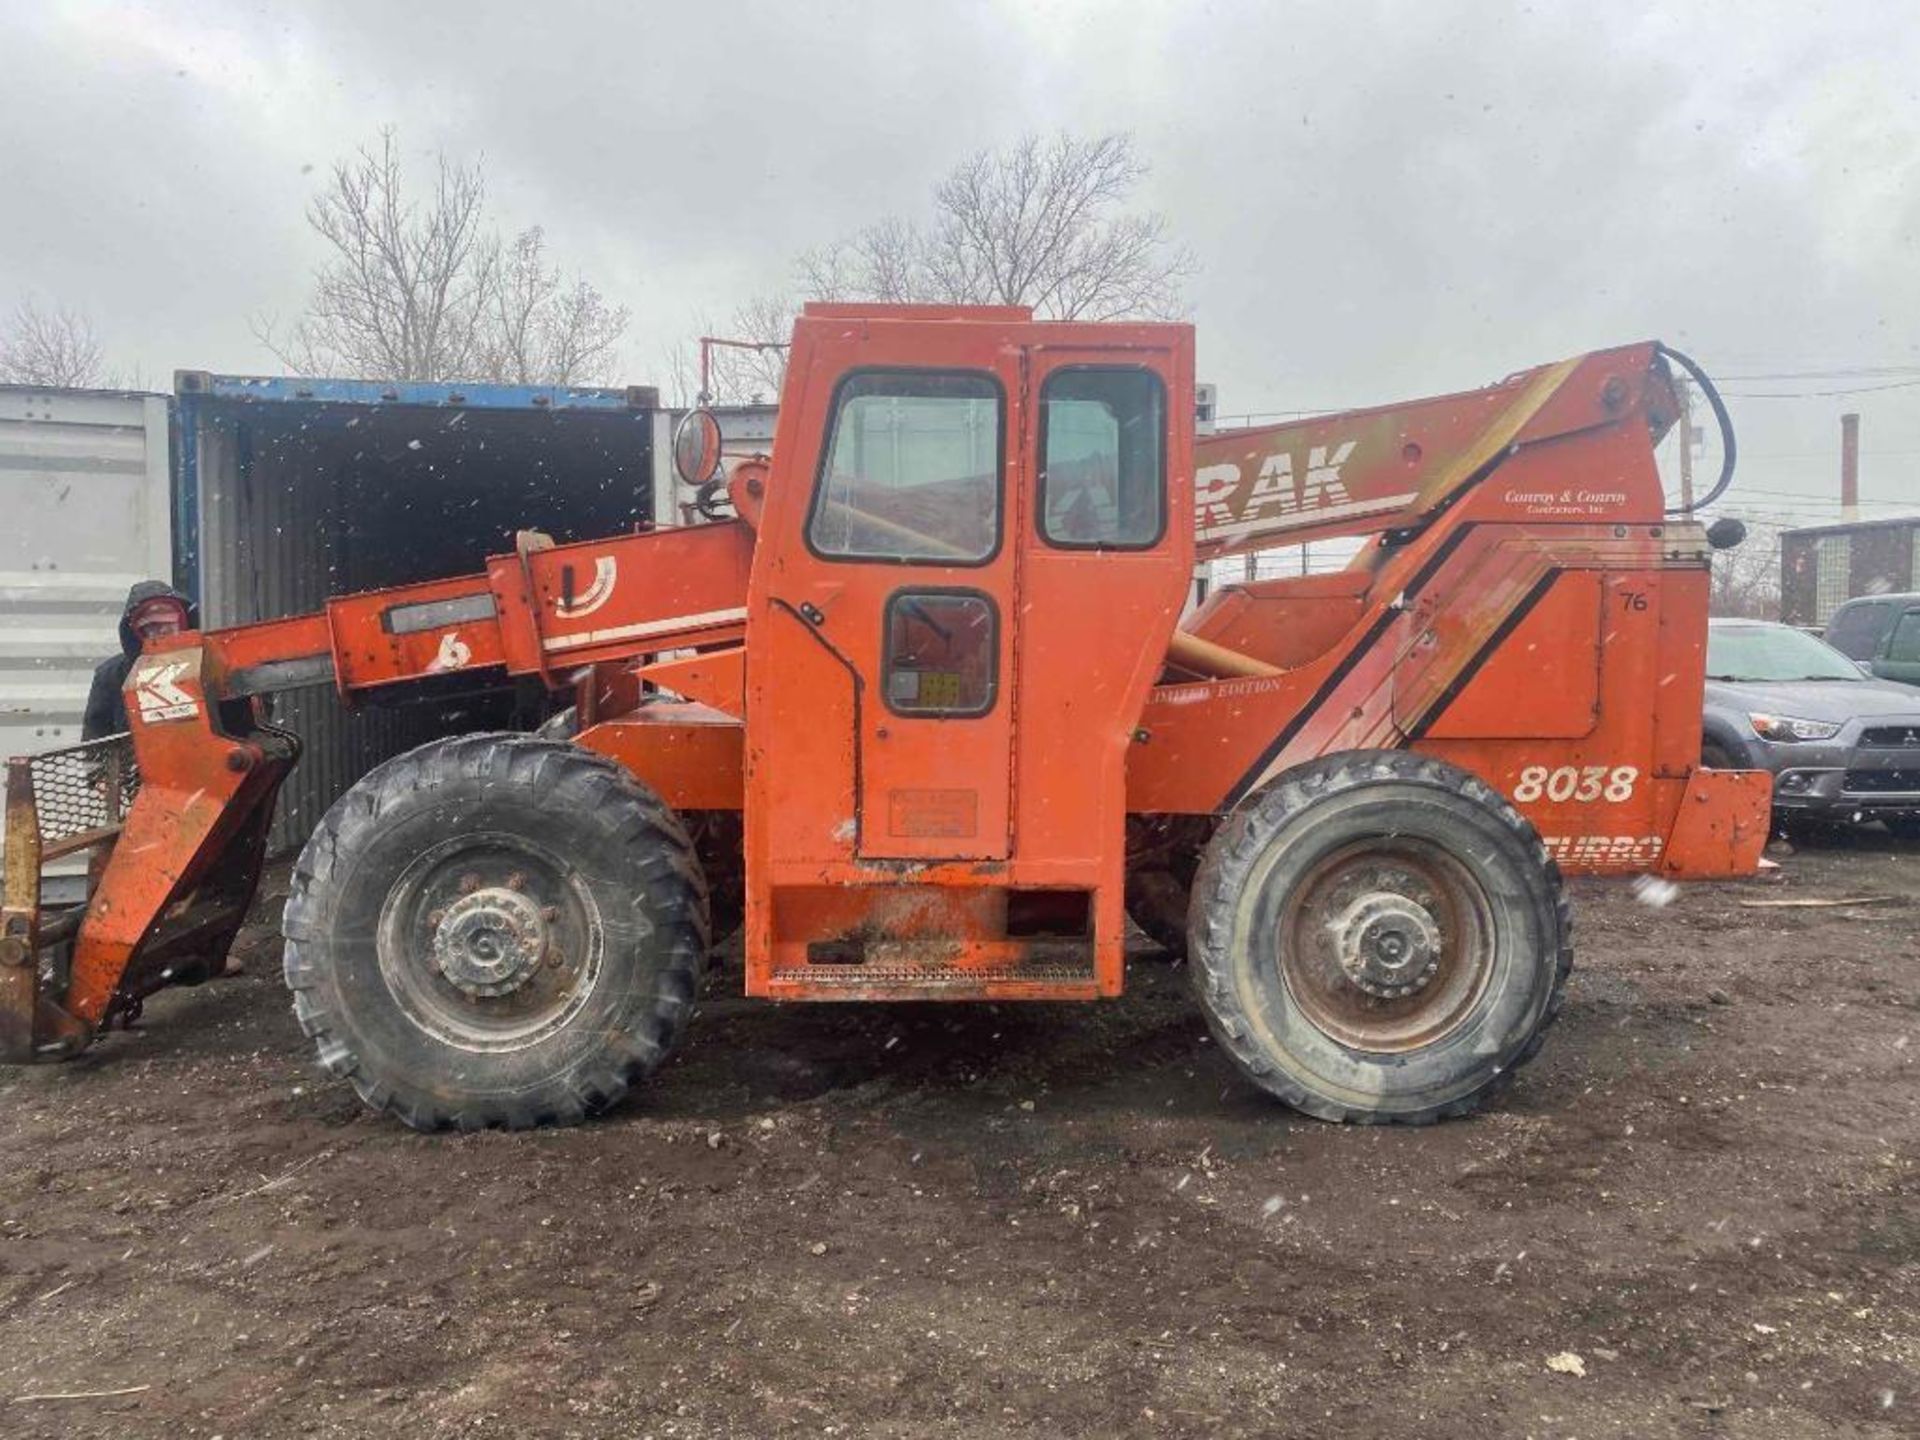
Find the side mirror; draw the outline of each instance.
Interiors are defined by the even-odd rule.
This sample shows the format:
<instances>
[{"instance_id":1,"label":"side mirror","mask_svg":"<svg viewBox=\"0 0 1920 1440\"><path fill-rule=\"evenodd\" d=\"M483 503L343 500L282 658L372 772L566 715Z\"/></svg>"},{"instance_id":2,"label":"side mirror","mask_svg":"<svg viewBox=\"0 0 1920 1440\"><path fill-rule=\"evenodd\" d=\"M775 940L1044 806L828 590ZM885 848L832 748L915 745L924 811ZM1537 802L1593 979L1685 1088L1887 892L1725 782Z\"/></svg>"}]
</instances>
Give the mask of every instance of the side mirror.
<instances>
[{"instance_id":1,"label":"side mirror","mask_svg":"<svg viewBox=\"0 0 1920 1440\"><path fill-rule=\"evenodd\" d=\"M1705 532L1709 546L1716 550L1727 550L1739 546L1747 537L1747 528L1743 521L1733 517L1724 517L1713 522Z\"/></svg>"},{"instance_id":2,"label":"side mirror","mask_svg":"<svg viewBox=\"0 0 1920 1440\"><path fill-rule=\"evenodd\" d=\"M722 438L719 422L709 409L699 408L687 413L677 425L673 439L673 461L676 472L683 482L693 486L702 486L714 480L720 471L722 460Z\"/></svg>"}]
</instances>

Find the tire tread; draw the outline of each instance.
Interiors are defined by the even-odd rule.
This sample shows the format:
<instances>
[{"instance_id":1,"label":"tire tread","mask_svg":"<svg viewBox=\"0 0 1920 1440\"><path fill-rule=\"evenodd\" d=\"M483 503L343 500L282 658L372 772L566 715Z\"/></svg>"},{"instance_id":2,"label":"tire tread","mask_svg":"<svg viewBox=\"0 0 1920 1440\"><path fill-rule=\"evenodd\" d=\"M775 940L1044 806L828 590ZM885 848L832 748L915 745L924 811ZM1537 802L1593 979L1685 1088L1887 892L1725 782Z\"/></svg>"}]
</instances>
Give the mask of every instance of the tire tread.
<instances>
[{"instance_id":1,"label":"tire tread","mask_svg":"<svg viewBox=\"0 0 1920 1440\"><path fill-rule=\"evenodd\" d=\"M705 880L685 828L671 808L614 761L564 741L527 735L488 733L432 742L383 763L342 796L323 817L294 866L283 918L283 973L299 1024L328 1074L347 1080L367 1106L419 1130L505 1128L574 1123L615 1104L670 1054L691 1015L704 972L710 937ZM538 1091L515 1097L449 1098L416 1092L369 1073L344 1024L329 1012L322 997L329 892L343 857L371 839L386 812L417 792L475 780L496 783L562 804L612 840L645 856L634 879L678 934L660 948L660 967L631 1032L618 1033L589 1057Z\"/></svg>"},{"instance_id":2,"label":"tire tread","mask_svg":"<svg viewBox=\"0 0 1920 1440\"><path fill-rule=\"evenodd\" d=\"M1188 941L1189 969L1203 1012L1217 1041L1245 1074L1291 1107L1318 1118L1342 1123L1421 1125L1474 1112L1512 1083L1514 1074L1537 1054L1564 1004L1565 983L1572 967L1572 908L1559 868L1531 823L1497 791L1476 776L1446 762L1411 751L1356 751L1327 756L1277 776L1222 822L1203 855L1195 880ZM1233 916L1244 880L1275 834L1320 800L1371 782L1413 783L1466 797L1483 811L1498 818L1535 856L1551 895L1557 935L1551 986L1542 1018L1515 1056L1487 1083L1471 1093L1419 1110L1397 1112L1347 1105L1316 1094L1274 1065L1252 1042L1227 966Z\"/></svg>"}]
</instances>

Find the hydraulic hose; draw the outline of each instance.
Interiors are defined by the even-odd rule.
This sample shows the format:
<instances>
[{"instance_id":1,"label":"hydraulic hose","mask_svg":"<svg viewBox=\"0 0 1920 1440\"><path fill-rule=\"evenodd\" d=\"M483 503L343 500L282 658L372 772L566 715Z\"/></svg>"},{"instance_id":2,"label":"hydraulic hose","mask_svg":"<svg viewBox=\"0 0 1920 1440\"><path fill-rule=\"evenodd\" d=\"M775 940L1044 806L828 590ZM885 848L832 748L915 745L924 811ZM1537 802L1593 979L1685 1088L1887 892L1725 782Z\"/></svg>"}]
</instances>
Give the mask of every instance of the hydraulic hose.
<instances>
[{"instance_id":1,"label":"hydraulic hose","mask_svg":"<svg viewBox=\"0 0 1920 1440\"><path fill-rule=\"evenodd\" d=\"M1690 505L1666 506L1666 514L1691 513L1710 505L1722 495L1730 484L1735 468L1737 448L1733 427L1723 400L1716 388L1698 364L1686 355L1660 342L1657 347L1660 354L1676 362L1691 375L1705 397L1719 425L1722 444L1722 463L1720 475L1706 495ZM1687 438L1683 433L1680 443L1687 444Z\"/></svg>"}]
</instances>

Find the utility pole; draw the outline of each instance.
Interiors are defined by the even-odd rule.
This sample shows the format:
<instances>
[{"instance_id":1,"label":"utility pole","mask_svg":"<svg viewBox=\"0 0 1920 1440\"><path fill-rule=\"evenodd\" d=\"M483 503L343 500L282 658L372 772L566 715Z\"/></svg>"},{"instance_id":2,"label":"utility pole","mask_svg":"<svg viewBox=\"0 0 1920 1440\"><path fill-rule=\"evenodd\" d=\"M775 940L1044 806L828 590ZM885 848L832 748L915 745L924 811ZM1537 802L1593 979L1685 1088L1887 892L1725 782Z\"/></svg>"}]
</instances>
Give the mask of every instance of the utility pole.
<instances>
[{"instance_id":1,"label":"utility pole","mask_svg":"<svg viewBox=\"0 0 1920 1440\"><path fill-rule=\"evenodd\" d=\"M1679 466L1682 510L1690 512L1693 506L1692 455L1695 433L1691 418L1691 386L1687 377L1679 376L1677 382L1677 396L1679 404Z\"/></svg>"}]
</instances>

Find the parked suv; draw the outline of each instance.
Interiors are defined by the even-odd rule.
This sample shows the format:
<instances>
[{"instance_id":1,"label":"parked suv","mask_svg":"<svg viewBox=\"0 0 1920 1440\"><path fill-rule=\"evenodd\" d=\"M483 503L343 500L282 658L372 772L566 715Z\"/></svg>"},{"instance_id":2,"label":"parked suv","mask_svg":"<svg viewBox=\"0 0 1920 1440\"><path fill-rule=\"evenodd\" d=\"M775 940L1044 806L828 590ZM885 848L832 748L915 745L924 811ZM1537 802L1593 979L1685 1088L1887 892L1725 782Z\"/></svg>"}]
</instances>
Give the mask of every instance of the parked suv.
<instances>
[{"instance_id":1,"label":"parked suv","mask_svg":"<svg viewBox=\"0 0 1920 1440\"><path fill-rule=\"evenodd\" d=\"M1712 768L1757 768L1773 772L1775 815L1784 820L1834 821L1881 818L1901 838L1920 839L1920 690L1865 676L1854 662L1829 645L1790 626L1749 620L1714 620L1709 627L1702 763Z\"/></svg>"},{"instance_id":2,"label":"parked suv","mask_svg":"<svg viewBox=\"0 0 1920 1440\"><path fill-rule=\"evenodd\" d=\"M1861 597L1846 601L1833 612L1822 638L1849 658L1866 666L1875 677L1920 687L1920 594L1909 593Z\"/></svg>"}]
</instances>

